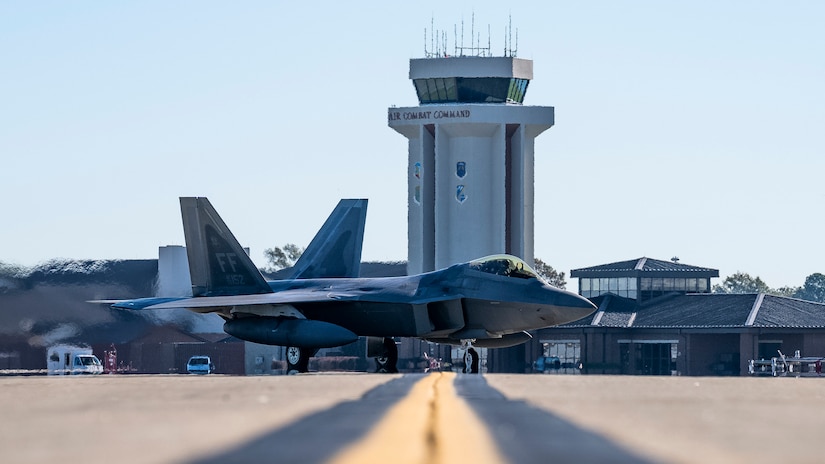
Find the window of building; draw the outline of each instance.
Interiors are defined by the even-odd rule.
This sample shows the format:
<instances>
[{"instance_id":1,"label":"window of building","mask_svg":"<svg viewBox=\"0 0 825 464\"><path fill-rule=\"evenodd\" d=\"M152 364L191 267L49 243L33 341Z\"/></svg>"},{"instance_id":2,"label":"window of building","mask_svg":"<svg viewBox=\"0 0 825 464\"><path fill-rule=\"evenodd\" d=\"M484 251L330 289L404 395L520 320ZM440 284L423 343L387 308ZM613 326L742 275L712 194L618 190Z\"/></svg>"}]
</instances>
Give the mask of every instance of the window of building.
<instances>
[{"instance_id":1,"label":"window of building","mask_svg":"<svg viewBox=\"0 0 825 464\"><path fill-rule=\"evenodd\" d=\"M648 300L672 292L707 293L709 288L709 278L654 278L644 277L640 279L640 295L642 300Z\"/></svg>"},{"instance_id":2,"label":"window of building","mask_svg":"<svg viewBox=\"0 0 825 464\"><path fill-rule=\"evenodd\" d=\"M507 101L510 102L523 103L524 97L529 80L525 79L510 79L510 88L508 94Z\"/></svg>"},{"instance_id":3,"label":"window of building","mask_svg":"<svg viewBox=\"0 0 825 464\"><path fill-rule=\"evenodd\" d=\"M645 277L638 279L631 277L619 277L617 278L580 278L580 292L582 296L589 298L595 297L609 293L628 298L648 300L672 292L707 293L709 288L709 278L653 278Z\"/></svg>"},{"instance_id":4,"label":"window of building","mask_svg":"<svg viewBox=\"0 0 825 464\"><path fill-rule=\"evenodd\" d=\"M610 293L623 297L636 299L638 295L636 278L630 277L620 277L616 278L580 278L580 291L581 295L587 298L591 298Z\"/></svg>"}]
</instances>

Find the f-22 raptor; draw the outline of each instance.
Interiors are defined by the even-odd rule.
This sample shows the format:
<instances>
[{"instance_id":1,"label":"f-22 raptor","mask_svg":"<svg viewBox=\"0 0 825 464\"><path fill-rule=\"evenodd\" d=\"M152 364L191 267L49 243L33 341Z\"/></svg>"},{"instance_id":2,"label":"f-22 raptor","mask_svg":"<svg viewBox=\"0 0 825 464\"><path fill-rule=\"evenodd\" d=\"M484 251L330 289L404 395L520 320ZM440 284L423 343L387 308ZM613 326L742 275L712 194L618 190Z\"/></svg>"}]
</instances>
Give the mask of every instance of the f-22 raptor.
<instances>
[{"instance_id":1,"label":"f-22 raptor","mask_svg":"<svg viewBox=\"0 0 825 464\"><path fill-rule=\"evenodd\" d=\"M365 199L342 199L295 264L290 279L267 282L208 200L202 197L181 197L180 201L193 297L171 298L147 298L117 302L111 307L132 310L183 308L199 313L216 313L224 319L224 331L240 339L262 344L286 346L289 373L307 372L309 358L319 349L352 343L362 336L367 338L368 355L376 358L377 372L395 372L398 355L394 337L415 337L438 343L464 346L466 372L478 372L478 356L472 347L509 347L526 342L532 337L527 331L575 321L595 311L595 306L583 297L548 285L521 259L508 255L495 255L422 274L396 277L360 278L359 273L367 204Z\"/></svg>"}]
</instances>

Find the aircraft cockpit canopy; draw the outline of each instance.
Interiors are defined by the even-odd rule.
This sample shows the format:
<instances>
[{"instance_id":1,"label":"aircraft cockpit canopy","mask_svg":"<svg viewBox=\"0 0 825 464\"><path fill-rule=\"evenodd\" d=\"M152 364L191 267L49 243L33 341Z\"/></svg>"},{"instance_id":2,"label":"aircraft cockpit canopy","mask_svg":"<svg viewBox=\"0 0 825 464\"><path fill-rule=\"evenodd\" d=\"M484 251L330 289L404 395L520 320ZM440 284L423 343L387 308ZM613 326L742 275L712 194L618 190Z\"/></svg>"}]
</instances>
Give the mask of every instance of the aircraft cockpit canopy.
<instances>
[{"instance_id":1,"label":"aircraft cockpit canopy","mask_svg":"<svg viewBox=\"0 0 825 464\"><path fill-rule=\"evenodd\" d=\"M492 274L525 279L538 278L536 271L531 268L526 262L517 257L509 255L492 255L475 260L468 263L470 269Z\"/></svg>"}]
</instances>

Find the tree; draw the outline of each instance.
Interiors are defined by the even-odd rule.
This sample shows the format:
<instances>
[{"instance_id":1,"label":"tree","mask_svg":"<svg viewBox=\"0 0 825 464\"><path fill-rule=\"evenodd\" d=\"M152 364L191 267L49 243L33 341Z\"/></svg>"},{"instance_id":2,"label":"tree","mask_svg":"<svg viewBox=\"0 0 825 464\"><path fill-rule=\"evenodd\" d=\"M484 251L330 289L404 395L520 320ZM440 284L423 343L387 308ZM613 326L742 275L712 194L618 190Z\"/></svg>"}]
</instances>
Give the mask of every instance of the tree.
<instances>
[{"instance_id":1,"label":"tree","mask_svg":"<svg viewBox=\"0 0 825 464\"><path fill-rule=\"evenodd\" d=\"M727 277L721 285L715 285L713 288L713 293L727 293L731 294L750 293L765 293L785 297L791 297L816 302L825 303L825 274L819 273L812 274L807 277L802 287L785 286L774 289L770 287L758 277L751 277L748 273L739 272Z\"/></svg>"},{"instance_id":2,"label":"tree","mask_svg":"<svg viewBox=\"0 0 825 464\"><path fill-rule=\"evenodd\" d=\"M27 270L23 267L19 265L0 261L0 277L3 277L15 279L24 277L27 273Z\"/></svg>"},{"instance_id":3,"label":"tree","mask_svg":"<svg viewBox=\"0 0 825 464\"><path fill-rule=\"evenodd\" d=\"M801 289L801 287L784 286L776 289L772 289L770 292L771 294L784 297L798 297L796 296Z\"/></svg>"},{"instance_id":4,"label":"tree","mask_svg":"<svg viewBox=\"0 0 825 464\"><path fill-rule=\"evenodd\" d=\"M727 277L721 285L718 284L713 287L713 293L726 293L731 294L754 293L771 293L771 290L765 282L759 277L752 277L748 274L739 271L734 274Z\"/></svg>"},{"instance_id":5,"label":"tree","mask_svg":"<svg viewBox=\"0 0 825 464\"><path fill-rule=\"evenodd\" d=\"M263 250L265 257L269 265L265 270L268 272L273 272L293 266L303 253L305 249L294 244L288 243L282 247L275 247Z\"/></svg>"},{"instance_id":6,"label":"tree","mask_svg":"<svg viewBox=\"0 0 825 464\"><path fill-rule=\"evenodd\" d=\"M821 273L815 273L806 277L804 285L793 295L794 297L810 301L825 303L825 276Z\"/></svg>"},{"instance_id":7,"label":"tree","mask_svg":"<svg viewBox=\"0 0 825 464\"><path fill-rule=\"evenodd\" d=\"M540 259L536 258L534 268L539 275L541 277L549 284L560 289L565 289L566 286L565 273L556 271L553 267L547 264Z\"/></svg>"}]
</instances>

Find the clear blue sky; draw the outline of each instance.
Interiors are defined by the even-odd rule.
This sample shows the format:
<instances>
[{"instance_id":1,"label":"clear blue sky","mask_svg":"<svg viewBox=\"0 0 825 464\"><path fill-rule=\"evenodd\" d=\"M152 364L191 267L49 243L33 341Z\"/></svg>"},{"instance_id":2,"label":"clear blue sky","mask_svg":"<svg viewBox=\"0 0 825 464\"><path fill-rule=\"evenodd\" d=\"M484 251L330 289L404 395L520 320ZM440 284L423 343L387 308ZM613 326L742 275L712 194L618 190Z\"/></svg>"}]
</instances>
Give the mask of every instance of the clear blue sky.
<instances>
[{"instance_id":1,"label":"clear blue sky","mask_svg":"<svg viewBox=\"0 0 825 464\"><path fill-rule=\"evenodd\" d=\"M761 276L770 286L801 285L808 274L825 271L825 110L825 3L816 1L567 2L555 1L510 4L499 2L233 2L197 1L86 2L12 1L0 5L0 261L30 265L52 258L156 258L158 245L183 244L178 196L207 196L261 267L264 248L287 243L306 245L341 196L370 199L364 250L365 260L406 260L406 139L386 126L387 107L417 105L408 74L408 59L424 56L424 28L448 30L474 16L477 30L491 26L493 51L500 56L509 16L518 32L518 56L534 60L534 76L524 104L556 107L556 126L538 137L536 145L536 255L561 271L644 256L718 268L723 277L739 270Z\"/></svg>"}]
</instances>

